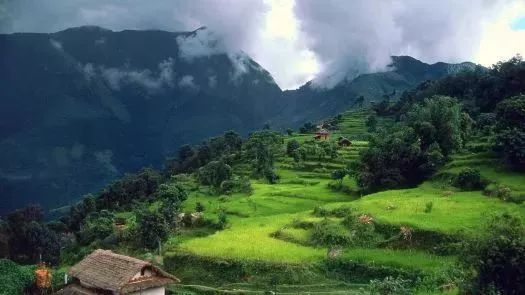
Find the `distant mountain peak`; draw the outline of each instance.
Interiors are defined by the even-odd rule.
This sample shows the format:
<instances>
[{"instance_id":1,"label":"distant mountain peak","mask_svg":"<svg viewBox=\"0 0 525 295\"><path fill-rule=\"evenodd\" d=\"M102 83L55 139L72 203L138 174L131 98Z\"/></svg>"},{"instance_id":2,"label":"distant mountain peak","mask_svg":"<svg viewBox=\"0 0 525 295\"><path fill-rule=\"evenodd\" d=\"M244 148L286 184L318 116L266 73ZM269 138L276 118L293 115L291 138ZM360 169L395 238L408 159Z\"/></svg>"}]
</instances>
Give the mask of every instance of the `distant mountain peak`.
<instances>
[{"instance_id":1,"label":"distant mountain peak","mask_svg":"<svg viewBox=\"0 0 525 295\"><path fill-rule=\"evenodd\" d=\"M112 30L104 28L99 26L93 25L85 25L81 26L68 28L64 30L58 32L58 33L65 32L83 32L81 31L88 32L113 32Z\"/></svg>"}]
</instances>

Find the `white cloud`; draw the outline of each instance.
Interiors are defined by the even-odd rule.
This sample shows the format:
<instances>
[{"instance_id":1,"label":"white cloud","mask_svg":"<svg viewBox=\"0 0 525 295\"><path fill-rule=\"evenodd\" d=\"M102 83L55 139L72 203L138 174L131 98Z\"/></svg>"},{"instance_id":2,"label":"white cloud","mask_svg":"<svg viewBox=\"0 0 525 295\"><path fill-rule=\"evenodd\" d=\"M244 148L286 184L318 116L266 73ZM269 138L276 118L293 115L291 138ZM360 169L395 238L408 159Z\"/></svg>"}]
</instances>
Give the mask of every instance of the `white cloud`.
<instances>
[{"instance_id":1,"label":"white cloud","mask_svg":"<svg viewBox=\"0 0 525 295\"><path fill-rule=\"evenodd\" d=\"M181 36L177 37L177 42L179 46L179 56L187 61L191 61L195 58L206 56L210 56L216 54L225 53L226 50L222 42L217 37L213 31L204 28L198 30L193 34L189 36Z\"/></svg>"},{"instance_id":2,"label":"white cloud","mask_svg":"<svg viewBox=\"0 0 525 295\"><path fill-rule=\"evenodd\" d=\"M83 65L78 65L87 80L92 80L96 75L100 75L109 85L113 90L120 90L122 85L134 83L139 85L151 92L159 91L164 87L173 87L173 82L175 74L173 70L174 60L170 58L158 64L158 72L154 73L148 69L140 70L133 70L125 68L116 68L110 67L108 68L102 65L96 66L90 63Z\"/></svg>"},{"instance_id":3,"label":"white cloud","mask_svg":"<svg viewBox=\"0 0 525 295\"><path fill-rule=\"evenodd\" d=\"M51 46L60 51L63 51L63 48L62 43L56 40L52 39L50 39L50 42Z\"/></svg>"},{"instance_id":4,"label":"white cloud","mask_svg":"<svg viewBox=\"0 0 525 295\"><path fill-rule=\"evenodd\" d=\"M525 56L525 30L513 30L510 25L517 19L521 17L525 17L525 2L517 2L504 9L494 22L487 23L476 55L475 56L474 60L486 66L489 66L503 60L507 60L519 53L523 56Z\"/></svg>"},{"instance_id":5,"label":"white cloud","mask_svg":"<svg viewBox=\"0 0 525 295\"><path fill-rule=\"evenodd\" d=\"M472 60L487 64L509 57L517 52L523 52L524 31L512 31L508 25L511 15L520 12L523 17L523 0L474 0L466 1L450 0L432 1L410 0L216 0L158 0L154 1L132 0L18 0L7 2L6 12L0 20L0 32L55 32L70 27L84 25L98 25L112 30L135 29L158 29L170 31L192 31L202 26L209 27L208 31L200 31L192 38L181 41L181 56L189 60L197 56L206 56L217 53L227 53L231 56L244 52L253 58L273 75L282 88L295 88L315 76L318 83L329 86L360 73L381 70L390 62L390 55L410 55L428 62L444 61L453 62ZM144 84L157 85L148 80L154 73L136 73L125 77L145 80ZM112 71L108 75L120 81L119 73ZM243 63L236 69L242 74Z\"/></svg>"},{"instance_id":6,"label":"white cloud","mask_svg":"<svg viewBox=\"0 0 525 295\"><path fill-rule=\"evenodd\" d=\"M488 1L484 0L460 1L451 0L431 1L409 0L356 0L352 1L336 0L317 1L313 0L296 1L295 13L300 23L301 37L315 54L322 70L316 81L320 84L329 87L344 79L351 79L360 73L384 70L389 63L391 55L410 55L427 62L435 62L439 61L454 62L469 60L474 56L482 37L485 22L490 22L509 1L503 0Z\"/></svg>"},{"instance_id":7,"label":"white cloud","mask_svg":"<svg viewBox=\"0 0 525 295\"><path fill-rule=\"evenodd\" d=\"M198 88L198 87L194 82L194 77L190 75L184 75L180 80L178 83L178 85L180 88L184 88L188 89L197 90Z\"/></svg>"}]
</instances>

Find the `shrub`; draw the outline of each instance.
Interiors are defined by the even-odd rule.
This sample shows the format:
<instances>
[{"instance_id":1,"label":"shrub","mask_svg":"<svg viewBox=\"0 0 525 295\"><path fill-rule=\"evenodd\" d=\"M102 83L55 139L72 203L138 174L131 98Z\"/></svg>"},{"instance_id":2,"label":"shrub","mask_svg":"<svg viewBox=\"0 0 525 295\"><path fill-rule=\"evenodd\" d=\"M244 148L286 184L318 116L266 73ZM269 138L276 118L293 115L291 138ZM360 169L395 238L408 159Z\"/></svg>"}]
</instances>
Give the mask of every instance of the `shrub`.
<instances>
[{"instance_id":1,"label":"shrub","mask_svg":"<svg viewBox=\"0 0 525 295\"><path fill-rule=\"evenodd\" d=\"M24 289L31 286L35 280L34 272L34 267L30 266L21 266L9 260L5 259L0 259L0 289L1 294L24 294Z\"/></svg>"},{"instance_id":2,"label":"shrub","mask_svg":"<svg viewBox=\"0 0 525 295\"><path fill-rule=\"evenodd\" d=\"M218 214L218 222L216 223L216 227L221 230L227 227L228 219L226 214L224 211L220 211Z\"/></svg>"},{"instance_id":3,"label":"shrub","mask_svg":"<svg viewBox=\"0 0 525 295\"><path fill-rule=\"evenodd\" d=\"M331 210L324 207L318 206L316 206L313 211L314 216L325 217L337 217L341 218L347 216L353 212L353 208L343 206L332 209Z\"/></svg>"},{"instance_id":4,"label":"shrub","mask_svg":"<svg viewBox=\"0 0 525 295\"><path fill-rule=\"evenodd\" d=\"M357 214L350 214L343 219L342 223L349 231L351 239L351 245L356 246L367 247L371 247L376 245L382 238L380 234L376 231L375 226L373 222L373 218L368 215L364 214L359 215Z\"/></svg>"},{"instance_id":5,"label":"shrub","mask_svg":"<svg viewBox=\"0 0 525 295\"><path fill-rule=\"evenodd\" d=\"M351 238L347 230L343 227L326 219L314 225L312 232L311 239L312 243L316 245L327 246L345 246L351 244Z\"/></svg>"},{"instance_id":6,"label":"shrub","mask_svg":"<svg viewBox=\"0 0 525 295\"><path fill-rule=\"evenodd\" d=\"M429 203L428 201L425 205L425 209L424 212L426 213L430 213L432 211L433 207L433 203L431 200Z\"/></svg>"},{"instance_id":7,"label":"shrub","mask_svg":"<svg viewBox=\"0 0 525 295\"><path fill-rule=\"evenodd\" d=\"M521 219L515 216L508 214L503 214L493 218L488 225L485 231L482 231L480 236L469 243L465 249L464 254L459 256L466 269L471 272L463 291L470 294L488 294L487 291L494 291L498 294L525 294L525 227Z\"/></svg>"},{"instance_id":8,"label":"shrub","mask_svg":"<svg viewBox=\"0 0 525 295\"><path fill-rule=\"evenodd\" d=\"M481 175L478 169L466 168L459 172L459 173L455 178L454 182L454 186L455 186L464 190L476 190L483 189L487 184L487 182Z\"/></svg>"},{"instance_id":9,"label":"shrub","mask_svg":"<svg viewBox=\"0 0 525 295\"><path fill-rule=\"evenodd\" d=\"M410 281L403 279L400 277L396 278L389 276L381 280L370 280L370 294L387 295L398 295L413 294L408 286Z\"/></svg>"},{"instance_id":10,"label":"shrub","mask_svg":"<svg viewBox=\"0 0 525 295\"><path fill-rule=\"evenodd\" d=\"M504 201L510 200L511 196L511 190L509 187L499 184L492 183L487 186L484 190L484 194L491 197L496 197Z\"/></svg>"},{"instance_id":11,"label":"shrub","mask_svg":"<svg viewBox=\"0 0 525 295\"><path fill-rule=\"evenodd\" d=\"M275 173L274 169L266 169L264 172L264 176L267 181L271 184L274 184L278 182L280 178L280 176Z\"/></svg>"},{"instance_id":12,"label":"shrub","mask_svg":"<svg viewBox=\"0 0 525 295\"><path fill-rule=\"evenodd\" d=\"M196 202L196 206L195 208L196 212L204 212L205 208L203 204L200 202Z\"/></svg>"},{"instance_id":13,"label":"shrub","mask_svg":"<svg viewBox=\"0 0 525 295\"><path fill-rule=\"evenodd\" d=\"M347 174L347 173L346 169L338 169L331 172L331 178L338 181L338 183L342 183L342 182L344 178Z\"/></svg>"},{"instance_id":14,"label":"shrub","mask_svg":"<svg viewBox=\"0 0 525 295\"><path fill-rule=\"evenodd\" d=\"M249 178L245 177L240 177L242 178L238 178L230 180L223 181L220 186L220 192L225 194L229 194L237 192L246 193L251 193L252 189L251 184Z\"/></svg>"}]
</instances>

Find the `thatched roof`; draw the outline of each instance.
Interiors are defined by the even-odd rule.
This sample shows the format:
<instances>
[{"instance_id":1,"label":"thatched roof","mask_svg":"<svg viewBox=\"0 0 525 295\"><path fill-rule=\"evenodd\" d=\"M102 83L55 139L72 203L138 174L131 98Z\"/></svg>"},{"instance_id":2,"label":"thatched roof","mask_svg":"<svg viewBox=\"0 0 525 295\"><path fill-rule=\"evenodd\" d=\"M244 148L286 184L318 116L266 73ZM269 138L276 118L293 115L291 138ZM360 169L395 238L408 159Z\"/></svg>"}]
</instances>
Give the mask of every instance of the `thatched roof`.
<instances>
[{"instance_id":1,"label":"thatched roof","mask_svg":"<svg viewBox=\"0 0 525 295\"><path fill-rule=\"evenodd\" d=\"M114 253L112 251L99 249L90 254L77 264L70 269L69 275L80 282L83 287L106 290L114 292L118 294L123 294L134 291L179 282L177 278L152 265L151 263L127 256ZM156 275L151 277L141 278L133 280L135 275L144 271L146 269L150 270Z\"/></svg>"}]
</instances>

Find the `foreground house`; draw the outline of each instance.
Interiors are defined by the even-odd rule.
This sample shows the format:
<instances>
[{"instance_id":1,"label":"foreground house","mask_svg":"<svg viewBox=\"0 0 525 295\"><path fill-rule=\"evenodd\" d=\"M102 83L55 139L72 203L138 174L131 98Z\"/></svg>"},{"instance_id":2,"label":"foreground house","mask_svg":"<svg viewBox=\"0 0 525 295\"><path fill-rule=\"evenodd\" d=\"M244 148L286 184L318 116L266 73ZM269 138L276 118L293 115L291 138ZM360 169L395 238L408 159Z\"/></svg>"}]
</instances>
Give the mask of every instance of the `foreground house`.
<instances>
[{"instance_id":1,"label":"foreground house","mask_svg":"<svg viewBox=\"0 0 525 295\"><path fill-rule=\"evenodd\" d=\"M154 266L151 263L127 256L114 253L112 251L99 249L93 252L77 264L70 269L69 274L71 278L71 283L62 290L57 293L63 295L83 295L102 294L115 295L119 294L164 295L166 285L174 283L181 282L177 278Z\"/></svg>"}]
</instances>

